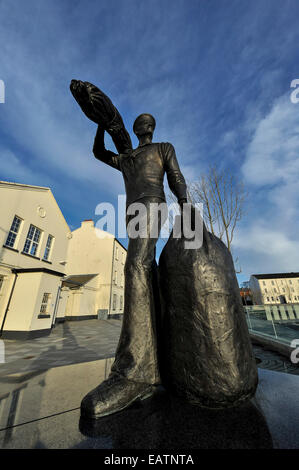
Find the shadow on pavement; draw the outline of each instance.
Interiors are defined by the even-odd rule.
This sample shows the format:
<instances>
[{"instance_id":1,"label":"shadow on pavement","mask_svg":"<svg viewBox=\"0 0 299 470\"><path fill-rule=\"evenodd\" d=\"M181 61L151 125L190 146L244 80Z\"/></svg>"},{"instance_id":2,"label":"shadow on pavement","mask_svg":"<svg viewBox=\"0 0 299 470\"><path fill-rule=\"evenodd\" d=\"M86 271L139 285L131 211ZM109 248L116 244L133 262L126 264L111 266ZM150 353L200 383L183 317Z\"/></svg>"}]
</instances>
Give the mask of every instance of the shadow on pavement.
<instances>
[{"instance_id":1,"label":"shadow on pavement","mask_svg":"<svg viewBox=\"0 0 299 470\"><path fill-rule=\"evenodd\" d=\"M110 439L113 448L118 449L132 448L147 449L198 449L202 448L209 449L250 449L273 448L272 439L264 416L251 401L238 407L221 410L205 409L182 401L176 397L171 396L162 390L157 395L122 412L93 421L80 419L79 428L82 434L94 439L93 445L90 438L77 447L91 446L96 447L96 440L99 440L99 445L105 439Z\"/></svg>"}]
</instances>

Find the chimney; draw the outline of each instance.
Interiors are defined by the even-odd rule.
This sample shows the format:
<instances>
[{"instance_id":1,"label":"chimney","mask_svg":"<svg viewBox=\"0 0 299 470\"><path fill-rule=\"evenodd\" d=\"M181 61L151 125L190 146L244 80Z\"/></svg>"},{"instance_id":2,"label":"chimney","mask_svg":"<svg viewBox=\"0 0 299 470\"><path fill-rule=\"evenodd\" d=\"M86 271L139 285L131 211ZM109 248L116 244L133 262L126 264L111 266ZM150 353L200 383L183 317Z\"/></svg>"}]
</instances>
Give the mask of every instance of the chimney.
<instances>
[{"instance_id":1,"label":"chimney","mask_svg":"<svg viewBox=\"0 0 299 470\"><path fill-rule=\"evenodd\" d=\"M94 223L93 219L85 219L85 220L81 222L81 227L88 227L86 226L94 227Z\"/></svg>"}]
</instances>

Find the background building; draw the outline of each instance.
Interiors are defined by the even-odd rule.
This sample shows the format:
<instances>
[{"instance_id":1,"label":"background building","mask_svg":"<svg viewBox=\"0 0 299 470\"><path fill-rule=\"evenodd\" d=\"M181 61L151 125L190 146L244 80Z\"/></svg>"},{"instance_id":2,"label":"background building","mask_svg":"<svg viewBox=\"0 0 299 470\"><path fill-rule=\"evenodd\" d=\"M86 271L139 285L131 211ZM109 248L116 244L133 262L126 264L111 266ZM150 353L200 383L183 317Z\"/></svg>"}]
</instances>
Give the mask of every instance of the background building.
<instances>
[{"instance_id":1,"label":"background building","mask_svg":"<svg viewBox=\"0 0 299 470\"><path fill-rule=\"evenodd\" d=\"M123 313L124 297L124 267L126 259L126 250L114 236L94 227L93 220L87 220L82 223L80 228L71 232L49 188L6 182L1 181L0 189L0 333L3 338L22 339L48 335L56 321L119 317Z\"/></svg>"},{"instance_id":2,"label":"background building","mask_svg":"<svg viewBox=\"0 0 299 470\"><path fill-rule=\"evenodd\" d=\"M299 273L274 273L272 274L255 274L251 276L249 281L253 302L255 304L260 305L264 304L291 303L299 303Z\"/></svg>"},{"instance_id":3,"label":"background building","mask_svg":"<svg viewBox=\"0 0 299 470\"><path fill-rule=\"evenodd\" d=\"M252 296L249 284L249 281L246 281L241 284L240 293L242 300L243 305L252 305Z\"/></svg>"},{"instance_id":4,"label":"background building","mask_svg":"<svg viewBox=\"0 0 299 470\"><path fill-rule=\"evenodd\" d=\"M95 227L93 220L86 220L82 222L81 227L73 231L68 248L66 270L67 275L62 284L62 298L58 309L57 320L61 321L64 317L68 320L79 320L93 318L119 317L123 313L124 299L124 267L126 259L126 250L114 236Z\"/></svg>"},{"instance_id":5,"label":"background building","mask_svg":"<svg viewBox=\"0 0 299 470\"><path fill-rule=\"evenodd\" d=\"M3 338L26 338L48 334L55 319L59 297L61 279L64 275L68 242L70 234L70 230L49 188L0 181L0 327Z\"/></svg>"}]
</instances>

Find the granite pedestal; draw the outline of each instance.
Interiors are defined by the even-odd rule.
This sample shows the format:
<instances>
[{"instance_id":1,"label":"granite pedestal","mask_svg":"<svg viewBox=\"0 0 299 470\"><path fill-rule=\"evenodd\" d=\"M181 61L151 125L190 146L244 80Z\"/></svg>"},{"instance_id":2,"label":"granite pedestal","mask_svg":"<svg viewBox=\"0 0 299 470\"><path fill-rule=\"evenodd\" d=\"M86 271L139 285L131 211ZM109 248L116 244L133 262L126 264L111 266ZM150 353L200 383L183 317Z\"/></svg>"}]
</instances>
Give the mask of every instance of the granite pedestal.
<instances>
[{"instance_id":1,"label":"granite pedestal","mask_svg":"<svg viewBox=\"0 0 299 470\"><path fill-rule=\"evenodd\" d=\"M268 448L299 449L299 376L259 369L259 384L255 398L241 406L224 410L209 410L189 404L174 396L170 396L161 388L153 398L141 402L122 412L102 419L95 423L80 421L80 401L86 393L109 374L113 358L53 368L48 370L27 372L0 377L0 448L23 449L48 448L146 449L235 449L260 449Z\"/></svg>"}]
</instances>

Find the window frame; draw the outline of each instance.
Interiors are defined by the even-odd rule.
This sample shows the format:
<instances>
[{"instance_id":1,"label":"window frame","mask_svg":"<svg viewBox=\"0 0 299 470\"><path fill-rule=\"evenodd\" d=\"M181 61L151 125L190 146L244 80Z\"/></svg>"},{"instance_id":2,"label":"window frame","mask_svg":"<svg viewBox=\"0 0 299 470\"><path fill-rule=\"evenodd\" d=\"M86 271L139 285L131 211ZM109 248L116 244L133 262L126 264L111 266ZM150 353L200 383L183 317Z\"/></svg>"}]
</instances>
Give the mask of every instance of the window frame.
<instances>
[{"instance_id":1,"label":"window frame","mask_svg":"<svg viewBox=\"0 0 299 470\"><path fill-rule=\"evenodd\" d=\"M47 292L44 292L43 294L42 301L40 307L39 316L42 315L49 315L49 306L50 302L49 302L51 298L51 293ZM45 301L45 296L47 296L46 299Z\"/></svg>"},{"instance_id":2,"label":"window frame","mask_svg":"<svg viewBox=\"0 0 299 470\"><path fill-rule=\"evenodd\" d=\"M50 257L52 253L52 251L54 240L54 236L50 234L48 234L48 235L45 248L43 258L41 258L45 261L49 261ZM50 245L48 248L49 237L51 241L50 243ZM46 254L47 251L47 257L45 256Z\"/></svg>"},{"instance_id":3,"label":"window frame","mask_svg":"<svg viewBox=\"0 0 299 470\"><path fill-rule=\"evenodd\" d=\"M113 299L112 306L112 310L116 310L117 296L117 294L113 293Z\"/></svg>"},{"instance_id":4,"label":"window frame","mask_svg":"<svg viewBox=\"0 0 299 470\"><path fill-rule=\"evenodd\" d=\"M37 257L38 257L38 254L41 240L42 236L42 230L38 227L32 224L30 224L22 252L23 253L30 256ZM38 230L39 234L37 241L35 239L36 233ZM35 252L33 254L32 251L33 246L36 246ZM29 242L29 246L27 252L26 249L27 242ZM30 232L33 227L31 238L29 238Z\"/></svg>"},{"instance_id":5,"label":"window frame","mask_svg":"<svg viewBox=\"0 0 299 470\"><path fill-rule=\"evenodd\" d=\"M20 233L20 230L23 220L22 218L15 214L13 220L8 234L5 242L4 246L10 248L15 249L16 244ZM15 222L16 219L20 220L17 228L17 231L13 230L13 229ZM8 240L11 235L11 233L14 237L13 243L12 245L8 243Z\"/></svg>"}]
</instances>

